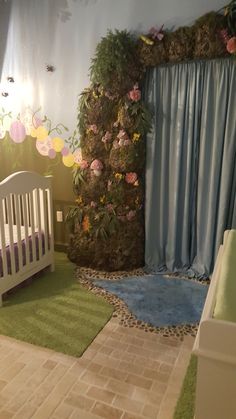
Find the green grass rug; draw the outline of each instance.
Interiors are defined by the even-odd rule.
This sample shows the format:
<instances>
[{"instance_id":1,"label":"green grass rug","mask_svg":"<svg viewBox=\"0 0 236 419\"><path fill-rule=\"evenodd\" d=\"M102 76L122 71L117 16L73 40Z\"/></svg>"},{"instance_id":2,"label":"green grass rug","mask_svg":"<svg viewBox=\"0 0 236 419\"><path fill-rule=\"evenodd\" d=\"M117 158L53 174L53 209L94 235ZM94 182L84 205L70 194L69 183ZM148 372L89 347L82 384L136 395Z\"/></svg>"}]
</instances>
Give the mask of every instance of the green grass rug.
<instances>
[{"instance_id":1,"label":"green grass rug","mask_svg":"<svg viewBox=\"0 0 236 419\"><path fill-rule=\"evenodd\" d=\"M177 403L174 416L174 419L194 419L195 399L196 385L197 363L197 357L192 356L186 373L182 387L180 396Z\"/></svg>"},{"instance_id":2,"label":"green grass rug","mask_svg":"<svg viewBox=\"0 0 236 419\"><path fill-rule=\"evenodd\" d=\"M61 253L55 253L55 263L56 267L55 272L51 273L46 271L39 276L26 287L19 289L5 300L2 308L0 308L0 334L5 335L40 346L46 347L54 350L60 352L78 357L82 354L111 317L114 308L106 302L100 297L95 295L81 287L75 278L74 272L75 266L67 258L65 254Z\"/></svg>"}]
</instances>

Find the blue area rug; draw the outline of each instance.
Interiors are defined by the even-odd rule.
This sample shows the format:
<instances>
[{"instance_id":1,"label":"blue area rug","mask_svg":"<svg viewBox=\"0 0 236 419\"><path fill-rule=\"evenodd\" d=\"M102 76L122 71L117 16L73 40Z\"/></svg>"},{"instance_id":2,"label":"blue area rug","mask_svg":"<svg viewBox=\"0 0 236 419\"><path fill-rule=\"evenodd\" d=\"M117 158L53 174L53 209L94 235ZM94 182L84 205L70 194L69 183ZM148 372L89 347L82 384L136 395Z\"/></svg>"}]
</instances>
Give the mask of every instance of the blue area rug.
<instances>
[{"instance_id":1,"label":"blue area rug","mask_svg":"<svg viewBox=\"0 0 236 419\"><path fill-rule=\"evenodd\" d=\"M171 326L175 326L185 324L193 324L199 322L208 289L208 286L197 282L179 278L170 278L157 274L153 274L140 277L136 276L114 281L100 280L94 280L95 285L101 287L114 294L125 302L130 310L138 319L151 324L156 327Z\"/></svg>"}]
</instances>

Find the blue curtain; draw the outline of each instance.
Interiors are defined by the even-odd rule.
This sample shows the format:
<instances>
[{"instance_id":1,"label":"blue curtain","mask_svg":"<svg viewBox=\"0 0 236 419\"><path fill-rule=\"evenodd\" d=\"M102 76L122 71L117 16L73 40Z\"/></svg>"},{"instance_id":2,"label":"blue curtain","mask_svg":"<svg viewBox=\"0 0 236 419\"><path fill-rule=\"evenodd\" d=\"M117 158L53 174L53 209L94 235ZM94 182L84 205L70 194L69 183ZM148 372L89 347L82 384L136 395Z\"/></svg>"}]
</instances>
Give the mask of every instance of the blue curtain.
<instances>
[{"instance_id":1,"label":"blue curtain","mask_svg":"<svg viewBox=\"0 0 236 419\"><path fill-rule=\"evenodd\" d=\"M147 137L146 192L145 217L146 237L145 251L146 265L151 269L157 271L187 272L191 276L205 277L211 273L219 246L222 241L224 229L236 227L236 94L236 61L229 58L162 66L148 70L145 87L145 100L154 113L152 132Z\"/></svg>"}]
</instances>

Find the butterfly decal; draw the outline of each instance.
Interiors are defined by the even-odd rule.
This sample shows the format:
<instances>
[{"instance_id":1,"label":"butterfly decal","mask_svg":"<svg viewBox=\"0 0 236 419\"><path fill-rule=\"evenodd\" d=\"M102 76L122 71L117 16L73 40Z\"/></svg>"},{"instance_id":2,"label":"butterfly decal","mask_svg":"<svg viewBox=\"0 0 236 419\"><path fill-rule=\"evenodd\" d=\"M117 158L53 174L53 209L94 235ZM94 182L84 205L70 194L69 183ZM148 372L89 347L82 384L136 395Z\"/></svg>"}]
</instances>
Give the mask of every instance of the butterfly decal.
<instances>
[{"instance_id":1,"label":"butterfly decal","mask_svg":"<svg viewBox=\"0 0 236 419\"><path fill-rule=\"evenodd\" d=\"M163 29L164 25L162 25L161 28L152 27L149 31L149 36L150 34L153 39L161 41L162 40L164 36Z\"/></svg>"}]
</instances>

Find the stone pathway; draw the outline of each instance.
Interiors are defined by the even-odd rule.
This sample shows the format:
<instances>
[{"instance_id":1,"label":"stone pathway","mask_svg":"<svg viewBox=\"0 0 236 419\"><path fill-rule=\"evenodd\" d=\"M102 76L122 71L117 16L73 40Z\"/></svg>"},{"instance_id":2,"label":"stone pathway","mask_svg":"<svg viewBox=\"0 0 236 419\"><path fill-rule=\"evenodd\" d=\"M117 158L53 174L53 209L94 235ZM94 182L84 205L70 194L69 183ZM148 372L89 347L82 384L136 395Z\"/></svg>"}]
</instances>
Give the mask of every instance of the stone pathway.
<instances>
[{"instance_id":1,"label":"stone pathway","mask_svg":"<svg viewBox=\"0 0 236 419\"><path fill-rule=\"evenodd\" d=\"M21 342L4 336L0 336L0 419L48 419L97 419L101 418L114 419L172 419L175 405L189 360L194 338L190 336L185 336L182 342L174 337L166 337L134 328L129 328L119 325L118 319L112 318L85 352L81 358L76 358Z\"/></svg>"}]
</instances>

